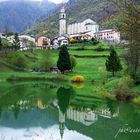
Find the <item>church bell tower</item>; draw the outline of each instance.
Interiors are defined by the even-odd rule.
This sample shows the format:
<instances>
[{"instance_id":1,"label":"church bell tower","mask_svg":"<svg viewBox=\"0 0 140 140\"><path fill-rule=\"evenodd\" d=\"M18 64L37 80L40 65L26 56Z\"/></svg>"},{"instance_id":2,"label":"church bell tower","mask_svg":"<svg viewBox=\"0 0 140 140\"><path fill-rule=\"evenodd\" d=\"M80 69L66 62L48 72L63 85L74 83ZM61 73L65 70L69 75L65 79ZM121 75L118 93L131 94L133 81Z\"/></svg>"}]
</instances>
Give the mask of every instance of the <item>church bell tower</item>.
<instances>
[{"instance_id":1,"label":"church bell tower","mask_svg":"<svg viewBox=\"0 0 140 140\"><path fill-rule=\"evenodd\" d=\"M65 35L66 33L66 16L64 4L61 8L59 16L59 36Z\"/></svg>"}]
</instances>

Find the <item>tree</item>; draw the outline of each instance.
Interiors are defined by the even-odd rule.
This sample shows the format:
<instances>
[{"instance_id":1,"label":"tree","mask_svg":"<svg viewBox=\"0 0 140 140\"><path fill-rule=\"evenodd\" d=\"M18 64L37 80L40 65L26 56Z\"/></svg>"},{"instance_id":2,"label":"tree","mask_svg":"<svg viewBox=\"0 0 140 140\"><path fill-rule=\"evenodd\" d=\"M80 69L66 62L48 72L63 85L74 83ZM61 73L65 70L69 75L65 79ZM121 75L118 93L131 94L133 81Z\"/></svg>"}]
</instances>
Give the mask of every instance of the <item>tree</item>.
<instances>
[{"instance_id":1,"label":"tree","mask_svg":"<svg viewBox=\"0 0 140 140\"><path fill-rule=\"evenodd\" d=\"M110 55L106 61L106 67L107 71L112 72L113 78L115 76L115 72L122 70L122 66L121 65L120 60L115 50L113 49L115 48L112 48L110 54Z\"/></svg>"},{"instance_id":2,"label":"tree","mask_svg":"<svg viewBox=\"0 0 140 140\"><path fill-rule=\"evenodd\" d=\"M27 48L28 46L31 51L32 53L33 51L33 47L34 49L36 45L35 42L28 40L27 43Z\"/></svg>"},{"instance_id":3,"label":"tree","mask_svg":"<svg viewBox=\"0 0 140 140\"><path fill-rule=\"evenodd\" d=\"M39 64L37 63L38 66L36 66L40 69L39 70L47 72L45 71L48 71L52 66L53 68L53 62L51 58L52 58L49 50L45 53L45 54L41 60L40 62L39 60Z\"/></svg>"},{"instance_id":4,"label":"tree","mask_svg":"<svg viewBox=\"0 0 140 140\"><path fill-rule=\"evenodd\" d=\"M19 69L20 70L21 69L22 70L26 67L27 63L26 59L25 59L24 55L18 52L14 53L10 53L9 56L10 59L8 61L11 65L15 66L15 69Z\"/></svg>"},{"instance_id":5,"label":"tree","mask_svg":"<svg viewBox=\"0 0 140 140\"><path fill-rule=\"evenodd\" d=\"M61 73L65 74L63 73L67 70L71 70L71 67L70 56L66 46L64 45L60 48L59 57L57 62L57 66L58 68L61 72Z\"/></svg>"},{"instance_id":6,"label":"tree","mask_svg":"<svg viewBox=\"0 0 140 140\"><path fill-rule=\"evenodd\" d=\"M95 45L99 44L99 41L94 38L91 39L93 45Z\"/></svg>"},{"instance_id":7,"label":"tree","mask_svg":"<svg viewBox=\"0 0 140 140\"><path fill-rule=\"evenodd\" d=\"M133 78L136 78L138 70L140 66L140 38L139 40L140 32L140 1L138 0L117 0L116 5L118 5L119 8L121 12L121 16L122 18L121 23L118 28L119 28L120 31L123 38L128 41L128 45L129 49L125 56L124 55L128 68L128 70Z\"/></svg>"},{"instance_id":8,"label":"tree","mask_svg":"<svg viewBox=\"0 0 140 140\"><path fill-rule=\"evenodd\" d=\"M20 41L17 33L15 33L13 44L13 47L17 50L21 49L20 48Z\"/></svg>"},{"instance_id":9,"label":"tree","mask_svg":"<svg viewBox=\"0 0 140 140\"><path fill-rule=\"evenodd\" d=\"M74 67L76 67L77 64L76 59L74 56L70 56L71 68L72 71Z\"/></svg>"}]
</instances>

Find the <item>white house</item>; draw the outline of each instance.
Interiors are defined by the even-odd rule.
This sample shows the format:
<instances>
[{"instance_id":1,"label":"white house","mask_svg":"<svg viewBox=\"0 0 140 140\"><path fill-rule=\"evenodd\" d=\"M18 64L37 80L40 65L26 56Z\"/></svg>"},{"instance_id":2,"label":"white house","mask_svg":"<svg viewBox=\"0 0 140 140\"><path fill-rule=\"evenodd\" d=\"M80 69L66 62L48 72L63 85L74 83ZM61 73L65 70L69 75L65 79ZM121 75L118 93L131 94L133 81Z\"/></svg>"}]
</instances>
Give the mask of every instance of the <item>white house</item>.
<instances>
[{"instance_id":1,"label":"white house","mask_svg":"<svg viewBox=\"0 0 140 140\"><path fill-rule=\"evenodd\" d=\"M103 30L96 33L95 34L95 38L100 39L98 40L104 41L110 43L120 43L120 32L117 31L113 29L109 29L107 30Z\"/></svg>"},{"instance_id":2,"label":"white house","mask_svg":"<svg viewBox=\"0 0 140 140\"><path fill-rule=\"evenodd\" d=\"M35 43L35 38L32 37L27 35L22 35L18 36L21 41L25 39L29 41L31 41Z\"/></svg>"}]
</instances>

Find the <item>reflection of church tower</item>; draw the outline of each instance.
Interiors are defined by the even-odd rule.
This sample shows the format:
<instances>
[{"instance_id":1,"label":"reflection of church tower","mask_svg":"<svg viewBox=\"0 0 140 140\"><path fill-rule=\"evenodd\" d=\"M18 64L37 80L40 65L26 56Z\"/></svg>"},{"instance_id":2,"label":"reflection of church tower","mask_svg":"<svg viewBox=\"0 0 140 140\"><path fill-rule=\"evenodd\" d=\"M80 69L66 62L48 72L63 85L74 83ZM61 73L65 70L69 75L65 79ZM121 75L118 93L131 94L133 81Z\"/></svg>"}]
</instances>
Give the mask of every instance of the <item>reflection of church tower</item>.
<instances>
[{"instance_id":1,"label":"reflection of church tower","mask_svg":"<svg viewBox=\"0 0 140 140\"><path fill-rule=\"evenodd\" d=\"M66 15L64 5L63 5L60 11L59 20L59 35L61 36L65 34L66 34Z\"/></svg>"},{"instance_id":2,"label":"reflection of church tower","mask_svg":"<svg viewBox=\"0 0 140 140\"><path fill-rule=\"evenodd\" d=\"M59 107L59 127L61 138L62 140L63 136L65 127L65 115L60 109Z\"/></svg>"}]
</instances>

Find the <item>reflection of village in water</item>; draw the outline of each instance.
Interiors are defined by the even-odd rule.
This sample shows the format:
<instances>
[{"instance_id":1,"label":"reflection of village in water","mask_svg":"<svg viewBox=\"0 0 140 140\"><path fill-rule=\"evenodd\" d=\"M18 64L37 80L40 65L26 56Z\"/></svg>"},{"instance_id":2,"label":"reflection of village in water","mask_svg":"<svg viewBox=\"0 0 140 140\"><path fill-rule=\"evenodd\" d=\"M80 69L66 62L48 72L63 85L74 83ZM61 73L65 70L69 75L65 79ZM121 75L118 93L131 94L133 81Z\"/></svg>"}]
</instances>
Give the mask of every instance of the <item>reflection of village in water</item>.
<instances>
[{"instance_id":1,"label":"reflection of village in water","mask_svg":"<svg viewBox=\"0 0 140 140\"><path fill-rule=\"evenodd\" d=\"M91 108L91 106L86 105L86 103L80 106L79 105L79 101L76 100L76 96L74 89L70 87L66 88L62 87L60 87L55 94L55 98L50 98L49 95L45 97L49 99L45 104L43 100L44 99L39 99L39 97L29 97L25 95L21 95L15 94L15 98L13 102L11 97L11 102L12 103L8 102L6 107L2 108L2 106L4 95L2 98L0 95L0 113L2 118L3 114L2 111L3 111L7 112L11 110L13 112L16 119L22 114L22 116L24 112L34 109L36 110L38 108L43 111L43 110L46 111L50 109L53 109L53 112L50 112L57 114L57 118L55 119L59 120L59 128L61 139L65 133L65 129L72 130L71 125L69 129L68 123L69 125L72 123L77 123L83 127L89 127L89 129L93 127L96 122L98 122L99 119L102 118L110 119L114 117L117 117L119 113L119 109L117 108L115 112L112 115L112 113L108 107L101 102L102 105L98 105L101 107L95 107ZM74 129L76 132L81 134L83 133L79 130ZM7 124L0 121L0 127L2 123L3 123L3 125ZM16 100L16 96L21 96L21 97ZM90 102L94 104L94 99ZM91 136L87 134L86 136L93 138ZM26 125L29 127L31 127L27 125L29 124ZM7 96L4 97L7 98ZM56 97L57 94L57 99Z\"/></svg>"}]
</instances>

